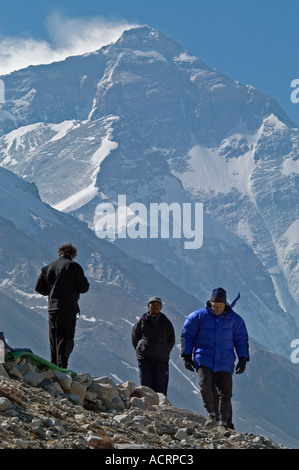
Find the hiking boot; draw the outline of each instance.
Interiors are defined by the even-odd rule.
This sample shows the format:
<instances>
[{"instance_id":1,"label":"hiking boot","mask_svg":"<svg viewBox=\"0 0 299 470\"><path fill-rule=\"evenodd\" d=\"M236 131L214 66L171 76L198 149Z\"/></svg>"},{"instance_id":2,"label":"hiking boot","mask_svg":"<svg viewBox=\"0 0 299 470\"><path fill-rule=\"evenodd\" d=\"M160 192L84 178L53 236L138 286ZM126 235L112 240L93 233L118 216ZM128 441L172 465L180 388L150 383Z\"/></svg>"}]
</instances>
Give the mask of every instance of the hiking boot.
<instances>
[{"instance_id":1,"label":"hiking boot","mask_svg":"<svg viewBox=\"0 0 299 470\"><path fill-rule=\"evenodd\" d=\"M222 434L226 437L229 437L231 434L230 429L229 431L225 422L219 421L217 424L217 431Z\"/></svg>"},{"instance_id":2,"label":"hiking boot","mask_svg":"<svg viewBox=\"0 0 299 470\"><path fill-rule=\"evenodd\" d=\"M236 432L233 425L232 426L228 425L227 426L227 430L232 434L236 434Z\"/></svg>"},{"instance_id":3,"label":"hiking boot","mask_svg":"<svg viewBox=\"0 0 299 470\"><path fill-rule=\"evenodd\" d=\"M211 427L216 425L216 418L215 414L209 413L208 414L208 415L206 419L205 426L207 427Z\"/></svg>"},{"instance_id":4,"label":"hiking boot","mask_svg":"<svg viewBox=\"0 0 299 470\"><path fill-rule=\"evenodd\" d=\"M218 431L224 434L227 430L228 431L226 426L222 425L218 425L217 428Z\"/></svg>"}]
</instances>

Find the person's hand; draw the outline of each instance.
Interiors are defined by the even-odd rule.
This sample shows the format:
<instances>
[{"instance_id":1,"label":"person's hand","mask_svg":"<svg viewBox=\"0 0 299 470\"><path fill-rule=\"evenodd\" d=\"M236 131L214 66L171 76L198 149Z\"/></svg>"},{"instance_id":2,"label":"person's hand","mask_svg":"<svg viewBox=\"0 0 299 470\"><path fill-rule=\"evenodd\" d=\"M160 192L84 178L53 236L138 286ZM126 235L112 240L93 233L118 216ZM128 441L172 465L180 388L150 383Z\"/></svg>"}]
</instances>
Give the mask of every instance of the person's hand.
<instances>
[{"instance_id":1,"label":"person's hand","mask_svg":"<svg viewBox=\"0 0 299 470\"><path fill-rule=\"evenodd\" d=\"M236 370L235 369L236 374L241 374L245 371L246 367L246 359L244 358L239 358L239 362L237 363Z\"/></svg>"},{"instance_id":2,"label":"person's hand","mask_svg":"<svg viewBox=\"0 0 299 470\"><path fill-rule=\"evenodd\" d=\"M187 369L192 372L195 370L195 366L191 355L187 355L185 356L184 357L184 361L186 369Z\"/></svg>"}]
</instances>

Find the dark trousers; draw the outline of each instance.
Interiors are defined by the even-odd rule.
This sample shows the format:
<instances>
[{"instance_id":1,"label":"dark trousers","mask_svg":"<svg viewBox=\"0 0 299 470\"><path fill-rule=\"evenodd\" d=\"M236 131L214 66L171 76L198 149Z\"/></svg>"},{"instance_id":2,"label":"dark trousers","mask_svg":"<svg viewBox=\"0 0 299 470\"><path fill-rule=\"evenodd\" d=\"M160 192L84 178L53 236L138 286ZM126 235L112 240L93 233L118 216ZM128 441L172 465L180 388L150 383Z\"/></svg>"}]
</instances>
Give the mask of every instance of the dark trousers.
<instances>
[{"instance_id":1,"label":"dark trousers","mask_svg":"<svg viewBox=\"0 0 299 470\"><path fill-rule=\"evenodd\" d=\"M229 426L231 426L232 414L232 407L231 403L232 393L232 374L225 372L218 372L214 373L210 368L201 365L198 370L199 382L200 389L204 406L208 413L215 413L217 420L225 422Z\"/></svg>"},{"instance_id":2,"label":"dark trousers","mask_svg":"<svg viewBox=\"0 0 299 470\"><path fill-rule=\"evenodd\" d=\"M50 344L51 362L61 368L67 368L69 357L73 349L76 323L76 313L66 311L62 312L49 312L49 336Z\"/></svg>"},{"instance_id":3,"label":"dark trousers","mask_svg":"<svg viewBox=\"0 0 299 470\"><path fill-rule=\"evenodd\" d=\"M167 392L169 377L169 365L168 361L159 361L143 360L139 360L138 364L140 376L140 384L149 387L156 392L161 393L167 396Z\"/></svg>"}]
</instances>

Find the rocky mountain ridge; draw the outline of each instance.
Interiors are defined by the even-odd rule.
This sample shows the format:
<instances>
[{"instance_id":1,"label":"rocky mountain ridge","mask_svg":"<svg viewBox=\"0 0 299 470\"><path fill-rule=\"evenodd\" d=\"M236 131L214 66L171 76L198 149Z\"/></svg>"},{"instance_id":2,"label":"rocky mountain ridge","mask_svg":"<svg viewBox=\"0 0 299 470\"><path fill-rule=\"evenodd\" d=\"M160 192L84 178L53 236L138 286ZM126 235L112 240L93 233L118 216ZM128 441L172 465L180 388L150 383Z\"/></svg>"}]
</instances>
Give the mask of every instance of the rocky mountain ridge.
<instances>
[{"instance_id":1,"label":"rocky mountain ridge","mask_svg":"<svg viewBox=\"0 0 299 470\"><path fill-rule=\"evenodd\" d=\"M164 395L155 392L148 387L138 386L131 382L119 384L108 377L92 378L88 373L76 374L71 371L54 370L44 364L38 363L31 357L20 355L0 364L0 449L105 449L106 451L160 449L178 450L231 449L285 449L285 447L277 444L267 437L232 431L221 432L215 427L205 427L205 416L183 409L174 407Z\"/></svg>"}]
</instances>

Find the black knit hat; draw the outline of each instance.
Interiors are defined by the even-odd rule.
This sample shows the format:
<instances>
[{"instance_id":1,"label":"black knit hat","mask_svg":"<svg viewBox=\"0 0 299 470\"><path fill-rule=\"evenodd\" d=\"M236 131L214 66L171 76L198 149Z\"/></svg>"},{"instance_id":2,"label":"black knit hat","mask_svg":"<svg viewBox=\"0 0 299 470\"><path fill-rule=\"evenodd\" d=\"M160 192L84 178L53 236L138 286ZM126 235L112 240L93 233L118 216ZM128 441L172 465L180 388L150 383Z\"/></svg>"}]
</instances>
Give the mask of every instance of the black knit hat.
<instances>
[{"instance_id":1,"label":"black knit hat","mask_svg":"<svg viewBox=\"0 0 299 470\"><path fill-rule=\"evenodd\" d=\"M211 295L210 301L212 302L225 303L226 303L226 292L223 288L219 287L214 289Z\"/></svg>"}]
</instances>

